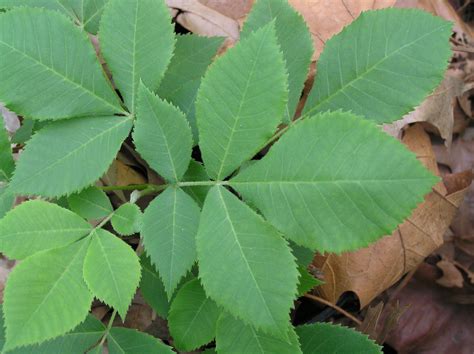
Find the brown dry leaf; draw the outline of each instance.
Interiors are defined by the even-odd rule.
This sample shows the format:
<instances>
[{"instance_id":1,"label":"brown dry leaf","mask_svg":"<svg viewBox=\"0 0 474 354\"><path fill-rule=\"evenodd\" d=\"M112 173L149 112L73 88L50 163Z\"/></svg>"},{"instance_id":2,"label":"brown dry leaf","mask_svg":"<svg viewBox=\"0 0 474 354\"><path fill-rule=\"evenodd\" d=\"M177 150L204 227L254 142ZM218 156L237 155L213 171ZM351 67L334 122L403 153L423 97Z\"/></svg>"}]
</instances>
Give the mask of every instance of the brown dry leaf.
<instances>
[{"instance_id":1,"label":"brown dry leaf","mask_svg":"<svg viewBox=\"0 0 474 354\"><path fill-rule=\"evenodd\" d=\"M197 34L205 36L217 36L226 37L235 42L239 39L239 33L240 29L238 21L223 14L203 4L197 0L166 0L167 4L170 8L180 10L176 19L178 23L190 31Z\"/></svg>"},{"instance_id":2,"label":"brown dry leaf","mask_svg":"<svg viewBox=\"0 0 474 354\"><path fill-rule=\"evenodd\" d=\"M313 55L313 60L317 60L322 52L325 42L333 36L341 31L343 27L351 23L354 19L358 17L362 11L391 7L395 2L395 0L289 0L289 2L297 11L301 13L308 25L314 42L315 52Z\"/></svg>"},{"instance_id":3,"label":"brown dry leaf","mask_svg":"<svg viewBox=\"0 0 474 354\"><path fill-rule=\"evenodd\" d=\"M395 283L406 273L418 266L421 261L443 243L443 235L450 224L463 198L472 177L470 174L468 180L463 176L459 176L464 183L457 183L458 190L448 190L442 182L438 183L426 197L424 202L417 207L409 218L389 237L384 237L369 247L353 252L349 252L338 255L331 254L327 256L317 255L313 263L323 271L325 284L317 288L321 296L331 302L336 303L340 295L348 291L353 291L359 298L361 307L365 307L369 303L379 294ZM406 130L403 141L411 150L415 152L419 160L433 172L439 174L429 138L420 125L416 124Z\"/></svg>"},{"instance_id":4,"label":"brown dry leaf","mask_svg":"<svg viewBox=\"0 0 474 354\"><path fill-rule=\"evenodd\" d=\"M199 2L208 7L228 17L238 21L241 24L243 20L247 15L249 13L254 2L254 0L199 0Z\"/></svg>"},{"instance_id":5,"label":"brown dry leaf","mask_svg":"<svg viewBox=\"0 0 474 354\"><path fill-rule=\"evenodd\" d=\"M433 94L427 97L419 107L414 111L403 117L404 118L391 124L384 125L384 130L391 135L400 138L402 130L407 124L418 122L425 122L430 124L436 128L440 135L445 141L446 147L451 145L454 122L454 105L456 102L456 97L462 94L464 83L462 79L463 72L459 70L448 70L443 81Z\"/></svg>"},{"instance_id":6,"label":"brown dry leaf","mask_svg":"<svg viewBox=\"0 0 474 354\"><path fill-rule=\"evenodd\" d=\"M436 265L443 273L442 277L435 281L440 285L448 288L455 287L462 288L464 281L462 273L459 270L452 262L446 259L439 261Z\"/></svg>"}]
</instances>

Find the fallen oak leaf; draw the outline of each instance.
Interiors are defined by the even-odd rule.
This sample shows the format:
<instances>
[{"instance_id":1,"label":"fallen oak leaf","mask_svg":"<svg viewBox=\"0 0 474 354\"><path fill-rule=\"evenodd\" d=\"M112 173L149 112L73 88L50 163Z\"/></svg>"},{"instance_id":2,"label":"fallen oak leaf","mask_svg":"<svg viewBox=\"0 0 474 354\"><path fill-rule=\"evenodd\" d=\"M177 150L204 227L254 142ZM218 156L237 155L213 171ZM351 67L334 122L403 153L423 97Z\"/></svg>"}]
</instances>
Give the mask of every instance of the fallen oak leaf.
<instances>
[{"instance_id":1,"label":"fallen oak leaf","mask_svg":"<svg viewBox=\"0 0 474 354\"><path fill-rule=\"evenodd\" d=\"M466 179L464 174L461 179L465 184L457 183L458 190L448 190L442 182L438 183L406 221L397 228L390 237L385 237L368 247L354 252L349 252L338 255L316 255L313 264L324 272L324 283L316 289L320 296L335 304L344 292L353 291L359 298L362 309L378 295L395 283L406 273L413 269L443 243L443 235L450 224L463 198L472 177ZM411 150L415 152L420 161L434 173L439 174L429 137L420 125L416 124L406 130L403 141Z\"/></svg>"}]
</instances>

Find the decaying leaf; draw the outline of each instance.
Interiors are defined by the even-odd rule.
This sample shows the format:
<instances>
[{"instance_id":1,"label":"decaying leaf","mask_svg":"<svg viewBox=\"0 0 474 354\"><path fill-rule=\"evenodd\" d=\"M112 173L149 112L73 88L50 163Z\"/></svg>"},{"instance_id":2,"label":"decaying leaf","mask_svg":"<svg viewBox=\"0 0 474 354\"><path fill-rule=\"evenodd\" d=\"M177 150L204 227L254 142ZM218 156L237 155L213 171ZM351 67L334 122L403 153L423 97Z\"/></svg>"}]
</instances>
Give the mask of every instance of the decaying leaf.
<instances>
[{"instance_id":1,"label":"decaying leaf","mask_svg":"<svg viewBox=\"0 0 474 354\"><path fill-rule=\"evenodd\" d=\"M378 9L390 7L395 3L395 0L289 0L289 2L295 9L301 13L308 25L312 35L315 48L315 52L313 56L314 61L319 57L326 41L341 30L359 16L362 11L373 9Z\"/></svg>"},{"instance_id":2,"label":"decaying leaf","mask_svg":"<svg viewBox=\"0 0 474 354\"><path fill-rule=\"evenodd\" d=\"M450 177L454 179L460 178L459 183L449 185L457 186L455 190L448 189L446 185L441 182L436 185L432 191L405 222L398 227L390 237L384 237L369 247L355 252L350 252L339 255L317 255L313 263L323 271L325 284L317 288L322 297L334 303L338 300L339 296L346 291L353 291L360 299L361 308L365 306L379 294L399 280L403 275L413 269L428 255L443 243L443 235L451 222L457 210L472 179L472 175L459 174ZM429 138L420 125L415 125L406 130L403 141L411 150L415 152L419 160L434 173L439 174Z\"/></svg>"},{"instance_id":3,"label":"decaying leaf","mask_svg":"<svg viewBox=\"0 0 474 354\"><path fill-rule=\"evenodd\" d=\"M437 267L441 269L443 273L442 277L436 280L437 283L445 287L459 287L459 288L463 287L464 280L462 274L455 264L447 260L443 259L436 264Z\"/></svg>"}]
</instances>

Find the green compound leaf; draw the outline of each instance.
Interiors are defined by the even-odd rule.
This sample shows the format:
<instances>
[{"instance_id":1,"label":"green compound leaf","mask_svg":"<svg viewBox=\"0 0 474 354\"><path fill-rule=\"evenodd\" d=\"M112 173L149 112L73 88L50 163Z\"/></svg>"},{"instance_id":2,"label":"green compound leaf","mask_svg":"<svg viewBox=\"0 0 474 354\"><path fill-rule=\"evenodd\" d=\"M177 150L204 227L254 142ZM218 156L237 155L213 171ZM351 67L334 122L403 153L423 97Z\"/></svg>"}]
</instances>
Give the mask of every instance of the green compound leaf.
<instances>
[{"instance_id":1,"label":"green compound leaf","mask_svg":"<svg viewBox=\"0 0 474 354\"><path fill-rule=\"evenodd\" d=\"M351 24L340 33L327 41L323 52L318 61L316 79L305 106L305 114L341 109L353 112L380 123L389 122L399 119L415 107L440 84L451 54L449 40L452 24L421 10L391 8L382 10L364 12Z\"/></svg>"},{"instance_id":2,"label":"green compound leaf","mask_svg":"<svg viewBox=\"0 0 474 354\"><path fill-rule=\"evenodd\" d=\"M17 163L17 167L11 183L11 188L17 193L27 195L40 195L48 197L55 197L65 195L79 190L95 182L107 169L116 155L123 141L129 135L133 121L128 117L109 116L111 117L97 117L74 119L56 122L47 126L35 134L27 144L25 149Z\"/></svg>"},{"instance_id":3,"label":"green compound leaf","mask_svg":"<svg viewBox=\"0 0 474 354\"><path fill-rule=\"evenodd\" d=\"M192 144L192 134L188 123L183 113L171 104L161 99L151 92L141 83L139 87L138 98L137 117L133 134L133 139L137 150L140 154L150 165L154 169L168 181L178 181L183 175L187 169L191 158Z\"/></svg>"},{"instance_id":4,"label":"green compound leaf","mask_svg":"<svg viewBox=\"0 0 474 354\"><path fill-rule=\"evenodd\" d=\"M113 209L110 201L105 192L96 187L92 186L78 193L70 195L67 199L70 209L77 214L88 220L94 220L105 217L112 213Z\"/></svg>"},{"instance_id":5,"label":"green compound leaf","mask_svg":"<svg viewBox=\"0 0 474 354\"><path fill-rule=\"evenodd\" d=\"M285 111L287 96L287 77L283 57L278 46L273 22L250 35L217 59L210 67L202 81L196 103L196 114L199 131L199 142L206 168L212 179L224 179L244 161L252 157L273 134Z\"/></svg>"},{"instance_id":6,"label":"green compound leaf","mask_svg":"<svg viewBox=\"0 0 474 354\"><path fill-rule=\"evenodd\" d=\"M0 182L0 219L4 217L4 215L13 207L14 199L15 201L15 196L8 187L7 185L2 185ZM1 242L0 240L0 244L1 246Z\"/></svg>"},{"instance_id":7,"label":"green compound leaf","mask_svg":"<svg viewBox=\"0 0 474 354\"><path fill-rule=\"evenodd\" d=\"M195 240L199 222L200 212L199 208L192 198L180 189L170 187L153 200L144 212L142 230L143 243L146 251L155 265L162 278L169 300L181 278L185 276L196 260L196 251Z\"/></svg>"},{"instance_id":8,"label":"green compound leaf","mask_svg":"<svg viewBox=\"0 0 474 354\"><path fill-rule=\"evenodd\" d=\"M0 251L13 259L22 259L40 251L50 249L62 247L74 242L90 233L92 227L79 216L70 211L55 204L39 200L32 200L21 204L9 212L4 218L0 220Z\"/></svg>"},{"instance_id":9,"label":"green compound leaf","mask_svg":"<svg viewBox=\"0 0 474 354\"><path fill-rule=\"evenodd\" d=\"M15 164L13 159L10 140L7 132L4 126L3 121L1 114L0 115L0 182L9 180L15 167Z\"/></svg>"},{"instance_id":10,"label":"green compound leaf","mask_svg":"<svg viewBox=\"0 0 474 354\"><path fill-rule=\"evenodd\" d=\"M396 140L382 132L377 126L350 113L335 112L327 113L303 120L290 129L271 149L264 158L243 171L231 181L231 185L262 212L266 219L296 243L321 252L339 252L361 248L383 236L391 233L423 199L425 195L438 180L417 161L415 156Z\"/></svg>"},{"instance_id":11,"label":"green compound leaf","mask_svg":"<svg viewBox=\"0 0 474 354\"><path fill-rule=\"evenodd\" d=\"M140 209L136 204L128 203L124 203L115 211L111 219L112 225L115 231L124 236L131 235L140 231L142 218L142 213Z\"/></svg>"},{"instance_id":12,"label":"green compound leaf","mask_svg":"<svg viewBox=\"0 0 474 354\"><path fill-rule=\"evenodd\" d=\"M86 239L61 248L44 251L27 258L14 268L9 277L5 287L3 308L6 328L6 342L3 350L8 350L21 346L39 343L64 334L73 329L86 319L93 297L83 279L82 273L84 258L90 239Z\"/></svg>"},{"instance_id":13,"label":"green compound leaf","mask_svg":"<svg viewBox=\"0 0 474 354\"><path fill-rule=\"evenodd\" d=\"M101 322L91 315L88 315L85 321L78 326L72 331L62 336L45 342L39 345L34 345L11 350L7 354L48 354L57 353L82 354L99 340L105 331L105 327ZM4 332L3 313L0 313L0 350L2 349L4 342Z\"/></svg>"},{"instance_id":14,"label":"green compound leaf","mask_svg":"<svg viewBox=\"0 0 474 354\"><path fill-rule=\"evenodd\" d=\"M188 169L182 178L183 181L209 181L209 177L203 165L195 160L191 160ZM200 207L202 207L207 194L211 186L191 186L189 187L183 187L183 190L193 198Z\"/></svg>"},{"instance_id":15,"label":"green compound leaf","mask_svg":"<svg viewBox=\"0 0 474 354\"><path fill-rule=\"evenodd\" d=\"M158 339L148 334L132 329L116 327L112 327L107 338L108 344L109 354L140 354L144 353L163 354L175 354L171 347L166 345Z\"/></svg>"},{"instance_id":16,"label":"green compound leaf","mask_svg":"<svg viewBox=\"0 0 474 354\"><path fill-rule=\"evenodd\" d=\"M192 34L178 36L177 38L175 51L173 57L157 92L160 97L171 102L184 112L189 122L192 129L194 142L197 144L198 140L198 134L195 115L195 101L202 77L224 39L216 37L202 37Z\"/></svg>"},{"instance_id":17,"label":"green compound leaf","mask_svg":"<svg viewBox=\"0 0 474 354\"><path fill-rule=\"evenodd\" d=\"M214 301L207 297L198 279L194 279L181 287L171 305L168 319L169 329L174 341L174 345L181 351L191 351L210 342L216 336L216 326L218 318L221 312Z\"/></svg>"},{"instance_id":18,"label":"green compound leaf","mask_svg":"<svg viewBox=\"0 0 474 354\"><path fill-rule=\"evenodd\" d=\"M139 287L143 297L146 301L160 317L167 319L170 305L163 283L157 270L151 263L150 259L143 254L140 259L142 270L142 275Z\"/></svg>"},{"instance_id":19,"label":"green compound leaf","mask_svg":"<svg viewBox=\"0 0 474 354\"><path fill-rule=\"evenodd\" d=\"M139 260L137 256L130 246L106 230L100 229L96 229L92 235L92 240L89 246L84 262L84 278L89 288L96 297L108 304L118 311L119 314L124 320L130 304L140 281L140 267Z\"/></svg>"},{"instance_id":20,"label":"green compound leaf","mask_svg":"<svg viewBox=\"0 0 474 354\"><path fill-rule=\"evenodd\" d=\"M251 209L223 187L215 186L210 190L203 207L197 239L197 246L200 278L207 294L221 306L235 316L264 331L286 336L289 320L289 312L296 294L298 275L294 258L285 240L278 234L276 230Z\"/></svg>"},{"instance_id":21,"label":"green compound leaf","mask_svg":"<svg viewBox=\"0 0 474 354\"><path fill-rule=\"evenodd\" d=\"M43 120L95 115L108 115L122 112L118 99L105 77L92 45L87 36L69 20L57 12L36 8L19 8L0 15L0 70L2 81L0 88L0 101L4 102L8 108L26 117Z\"/></svg>"},{"instance_id":22,"label":"green compound leaf","mask_svg":"<svg viewBox=\"0 0 474 354\"><path fill-rule=\"evenodd\" d=\"M273 353L284 354L301 354L297 335L291 326L288 332L288 341L274 337L259 331L237 319L227 313L223 313L220 317L217 324L217 334L216 336L217 350L219 354L238 354L242 353L263 354L269 354Z\"/></svg>"},{"instance_id":23,"label":"green compound leaf","mask_svg":"<svg viewBox=\"0 0 474 354\"><path fill-rule=\"evenodd\" d=\"M110 0L104 11L100 27L101 50L112 72L114 81L121 92L130 111L135 111L138 87L140 80L148 87L156 89L171 59L175 43L175 37L169 11L164 1L148 0Z\"/></svg>"},{"instance_id":24,"label":"green compound leaf","mask_svg":"<svg viewBox=\"0 0 474 354\"><path fill-rule=\"evenodd\" d=\"M318 324L306 325L296 327L296 332L299 337L303 354L323 353L328 354L344 353L365 354L382 354L381 347L367 337L366 335L349 328L337 325L333 325L328 323L316 323Z\"/></svg>"},{"instance_id":25,"label":"green compound leaf","mask_svg":"<svg viewBox=\"0 0 474 354\"><path fill-rule=\"evenodd\" d=\"M303 86L307 76L313 52L313 48L311 36L303 17L290 6L286 0L257 0L246 20L241 34L241 38L245 38L252 32L274 20L277 39L283 53L288 73L288 82L289 94L287 106L284 116L284 121L288 122L292 119L301 96Z\"/></svg>"}]
</instances>

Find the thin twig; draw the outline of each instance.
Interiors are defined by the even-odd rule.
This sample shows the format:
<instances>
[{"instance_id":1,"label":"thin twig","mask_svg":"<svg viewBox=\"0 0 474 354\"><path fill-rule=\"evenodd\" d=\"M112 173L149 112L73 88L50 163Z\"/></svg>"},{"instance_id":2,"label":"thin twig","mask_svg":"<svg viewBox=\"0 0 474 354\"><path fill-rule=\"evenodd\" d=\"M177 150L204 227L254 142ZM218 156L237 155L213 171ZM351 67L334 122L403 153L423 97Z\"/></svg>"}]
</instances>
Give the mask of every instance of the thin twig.
<instances>
[{"instance_id":1,"label":"thin twig","mask_svg":"<svg viewBox=\"0 0 474 354\"><path fill-rule=\"evenodd\" d=\"M305 294L304 297L308 298L317 302L321 303L334 309L342 314L351 320L361 326L362 322L363 321L361 321L348 312L342 308L318 296L317 296L310 294Z\"/></svg>"}]
</instances>

